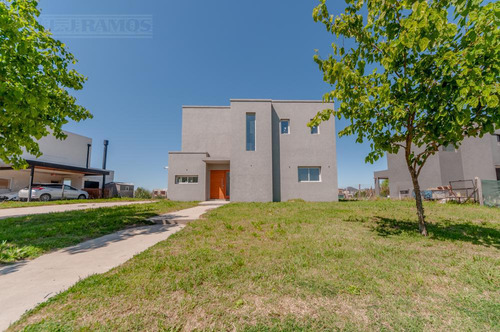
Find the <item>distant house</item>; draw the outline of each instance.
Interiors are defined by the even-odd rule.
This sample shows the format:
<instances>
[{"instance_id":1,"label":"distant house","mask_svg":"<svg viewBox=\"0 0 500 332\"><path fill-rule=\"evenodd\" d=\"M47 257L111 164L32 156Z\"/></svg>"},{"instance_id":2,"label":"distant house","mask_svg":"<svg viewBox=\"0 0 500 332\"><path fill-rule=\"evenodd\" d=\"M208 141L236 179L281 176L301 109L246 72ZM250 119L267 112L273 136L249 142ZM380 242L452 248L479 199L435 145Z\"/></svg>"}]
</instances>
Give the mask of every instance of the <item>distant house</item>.
<instances>
[{"instance_id":1,"label":"distant house","mask_svg":"<svg viewBox=\"0 0 500 332\"><path fill-rule=\"evenodd\" d=\"M320 101L313 101L232 99L229 106L184 106L182 112L182 151L169 153L168 195L171 200L192 200L229 199L233 201L286 201L292 199L302 199L310 201L338 201L336 153L335 144L336 140L335 123L333 118L317 127L310 128L306 125L318 112L326 108L333 108L333 104L324 104Z\"/></svg>"},{"instance_id":2,"label":"distant house","mask_svg":"<svg viewBox=\"0 0 500 332\"><path fill-rule=\"evenodd\" d=\"M132 183L116 182L109 182L111 183L106 183L105 188L107 189L109 197L130 197L130 198L134 197L134 184Z\"/></svg>"},{"instance_id":3,"label":"distant house","mask_svg":"<svg viewBox=\"0 0 500 332\"><path fill-rule=\"evenodd\" d=\"M437 153L429 158L423 168L419 177L419 182L421 190L449 185L451 181L458 181L473 180L477 177L483 180L495 180L500 181L500 129L493 135L488 134L480 138L467 138L463 141L458 149L452 146L441 147ZM391 154L387 155L388 170L374 172L376 194L380 193L380 181L384 179L389 179L389 185L390 197L395 198L399 198L412 197L413 187L409 172L407 168L404 152L400 150L398 154Z\"/></svg>"},{"instance_id":4,"label":"distant house","mask_svg":"<svg viewBox=\"0 0 500 332\"><path fill-rule=\"evenodd\" d=\"M167 198L167 189L154 189L152 192L152 196L154 197L158 197Z\"/></svg>"},{"instance_id":5,"label":"distant house","mask_svg":"<svg viewBox=\"0 0 500 332\"><path fill-rule=\"evenodd\" d=\"M102 179L103 175L109 176L111 171L101 169L91 168L90 166L92 151L92 139L84 136L69 132L65 132L68 137L64 140L60 140L51 135L42 138L38 142L41 151L43 155L39 157L32 156L26 153L22 156L27 162L30 168L23 170L13 170L11 166L0 161L0 194L6 192L17 191L29 185L30 181L37 183L65 183L79 189L84 189L86 176L96 176Z\"/></svg>"}]
</instances>

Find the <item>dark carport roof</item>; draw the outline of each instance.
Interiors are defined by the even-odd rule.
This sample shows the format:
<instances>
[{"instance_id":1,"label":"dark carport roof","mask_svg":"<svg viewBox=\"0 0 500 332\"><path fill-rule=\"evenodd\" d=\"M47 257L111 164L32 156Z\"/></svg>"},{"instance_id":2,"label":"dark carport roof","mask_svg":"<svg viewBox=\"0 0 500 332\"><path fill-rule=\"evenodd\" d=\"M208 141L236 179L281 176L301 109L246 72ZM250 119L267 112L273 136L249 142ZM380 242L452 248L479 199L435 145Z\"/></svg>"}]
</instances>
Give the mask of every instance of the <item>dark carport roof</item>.
<instances>
[{"instance_id":1,"label":"dark carport roof","mask_svg":"<svg viewBox=\"0 0 500 332\"><path fill-rule=\"evenodd\" d=\"M97 169L67 165L60 164L34 160L25 160L30 166L34 166L35 168L54 170L64 171L76 173L81 173L85 175L109 175L109 171L101 169Z\"/></svg>"}]
</instances>

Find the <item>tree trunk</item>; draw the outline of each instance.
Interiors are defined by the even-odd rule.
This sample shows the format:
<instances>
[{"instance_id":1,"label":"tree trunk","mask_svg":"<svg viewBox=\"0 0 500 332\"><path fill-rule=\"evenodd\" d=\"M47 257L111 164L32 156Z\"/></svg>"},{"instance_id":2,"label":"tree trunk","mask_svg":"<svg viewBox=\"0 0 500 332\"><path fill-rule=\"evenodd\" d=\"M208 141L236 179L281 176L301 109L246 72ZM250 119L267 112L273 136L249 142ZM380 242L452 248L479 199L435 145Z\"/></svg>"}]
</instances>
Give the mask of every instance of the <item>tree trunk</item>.
<instances>
[{"instance_id":1,"label":"tree trunk","mask_svg":"<svg viewBox=\"0 0 500 332\"><path fill-rule=\"evenodd\" d=\"M428 235L425 222L425 218L423 205L421 193L420 189L417 175L414 169L410 168L410 172L413 184L415 195L417 211L419 227L419 232L420 230L421 235L426 236Z\"/></svg>"}]
</instances>

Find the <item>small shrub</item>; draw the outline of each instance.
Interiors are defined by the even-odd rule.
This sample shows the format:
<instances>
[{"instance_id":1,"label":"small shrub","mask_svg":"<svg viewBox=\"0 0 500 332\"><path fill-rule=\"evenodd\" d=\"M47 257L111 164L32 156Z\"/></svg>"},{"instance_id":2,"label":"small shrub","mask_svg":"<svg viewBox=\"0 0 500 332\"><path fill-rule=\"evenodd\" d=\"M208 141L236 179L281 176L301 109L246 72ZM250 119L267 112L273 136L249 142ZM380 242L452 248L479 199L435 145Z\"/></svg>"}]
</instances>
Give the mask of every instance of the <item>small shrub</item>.
<instances>
[{"instance_id":1,"label":"small shrub","mask_svg":"<svg viewBox=\"0 0 500 332\"><path fill-rule=\"evenodd\" d=\"M151 199L152 197L151 191L148 190L144 188L140 187L138 187L135 192L135 198L147 199Z\"/></svg>"}]
</instances>

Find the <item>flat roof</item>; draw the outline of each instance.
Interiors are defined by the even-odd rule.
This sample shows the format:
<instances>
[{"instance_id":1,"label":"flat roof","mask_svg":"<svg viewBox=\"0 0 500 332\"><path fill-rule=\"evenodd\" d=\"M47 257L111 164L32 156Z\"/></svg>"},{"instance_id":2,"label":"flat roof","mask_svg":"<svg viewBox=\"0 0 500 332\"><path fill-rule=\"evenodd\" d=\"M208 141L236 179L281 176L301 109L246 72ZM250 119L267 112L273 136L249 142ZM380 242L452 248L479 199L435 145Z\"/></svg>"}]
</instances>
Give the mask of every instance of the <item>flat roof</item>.
<instances>
[{"instance_id":1,"label":"flat roof","mask_svg":"<svg viewBox=\"0 0 500 332\"><path fill-rule=\"evenodd\" d=\"M283 100L263 99L230 99L230 102L260 102L283 103L314 103L333 104L333 102L324 102L321 100ZM224 109L230 109L230 106L226 105L221 106L207 105L183 105L182 108L201 108Z\"/></svg>"},{"instance_id":2,"label":"flat roof","mask_svg":"<svg viewBox=\"0 0 500 332\"><path fill-rule=\"evenodd\" d=\"M75 173L81 173L85 175L109 175L110 172L108 170L89 168L53 163L34 160L25 160L30 166L34 166L36 170L36 168L53 170L58 170L70 172Z\"/></svg>"},{"instance_id":3,"label":"flat roof","mask_svg":"<svg viewBox=\"0 0 500 332\"><path fill-rule=\"evenodd\" d=\"M208 152L192 152L176 151L169 151L169 154L203 154L208 155Z\"/></svg>"}]
</instances>

